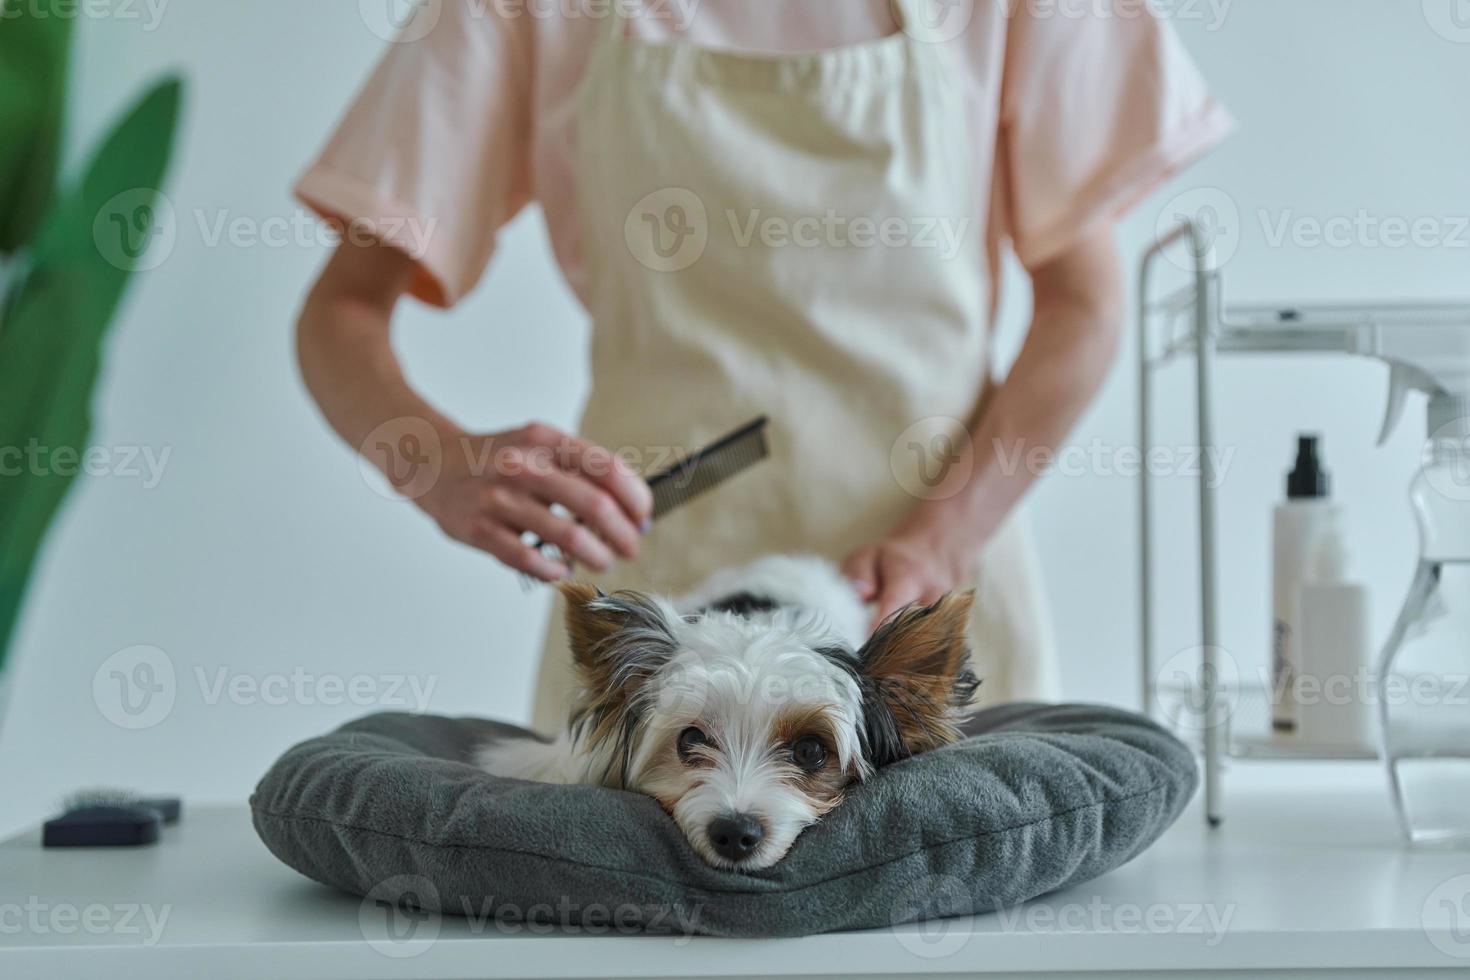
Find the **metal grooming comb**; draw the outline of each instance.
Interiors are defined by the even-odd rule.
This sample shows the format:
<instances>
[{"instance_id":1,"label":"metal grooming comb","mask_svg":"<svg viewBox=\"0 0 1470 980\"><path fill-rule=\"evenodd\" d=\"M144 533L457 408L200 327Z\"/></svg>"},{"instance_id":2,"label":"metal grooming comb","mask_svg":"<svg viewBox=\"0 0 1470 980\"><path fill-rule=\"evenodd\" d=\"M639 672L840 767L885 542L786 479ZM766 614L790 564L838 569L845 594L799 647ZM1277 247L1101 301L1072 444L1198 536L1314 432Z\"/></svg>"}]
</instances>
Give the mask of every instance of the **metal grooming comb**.
<instances>
[{"instance_id":1,"label":"metal grooming comb","mask_svg":"<svg viewBox=\"0 0 1470 980\"><path fill-rule=\"evenodd\" d=\"M769 420L763 415L646 479L654 498L652 517L656 519L718 485L768 457L769 449L765 432Z\"/></svg>"},{"instance_id":2,"label":"metal grooming comb","mask_svg":"<svg viewBox=\"0 0 1470 980\"><path fill-rule=\"evenodd\" d=\"M645 479L653 495L652 519L656 520L698 496L725 482L769 456L769 447L766 436L768 418L762 415ZM555 546L539 541L531 545L550 557L566 560ZM523 575L524 582L533 583L533 579Z\"/></svg>"}]
</instances>

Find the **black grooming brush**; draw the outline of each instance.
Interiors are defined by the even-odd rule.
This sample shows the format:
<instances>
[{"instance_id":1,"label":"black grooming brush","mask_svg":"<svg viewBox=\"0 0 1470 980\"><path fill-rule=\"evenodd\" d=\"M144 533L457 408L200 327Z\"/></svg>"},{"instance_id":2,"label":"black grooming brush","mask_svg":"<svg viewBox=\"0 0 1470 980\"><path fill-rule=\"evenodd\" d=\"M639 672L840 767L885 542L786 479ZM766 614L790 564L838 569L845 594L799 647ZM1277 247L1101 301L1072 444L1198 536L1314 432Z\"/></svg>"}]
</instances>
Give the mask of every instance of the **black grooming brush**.
<instances>
[{"instance_id":1,"label":"black grooming brush","mask_svg":"<svg viewBox=\"0 0 1470 980\"><path fill-rule=\"evenodd\" d=\"M43 847L137 846L157 842L162 825L175 823L180 819L181 805L177 798L146 799L124 791L94 790L74 794L64 803L64 814L45 823L43 830Z\"/></svg>"},{"instance_id":2,"label":"black grooming brush","mask_svg":"<svg viewBox=\"0 0 1470 980\"><path fill-rule=\"evenodd\" d=\"M656 520L698 496L720 485L769 456L769 446L766 436L768 417L760 416L645 479L653 495L652 518ZM548 555L562 559L558 549L544 542L532 545Z\"/></svg>"}]
</instances>

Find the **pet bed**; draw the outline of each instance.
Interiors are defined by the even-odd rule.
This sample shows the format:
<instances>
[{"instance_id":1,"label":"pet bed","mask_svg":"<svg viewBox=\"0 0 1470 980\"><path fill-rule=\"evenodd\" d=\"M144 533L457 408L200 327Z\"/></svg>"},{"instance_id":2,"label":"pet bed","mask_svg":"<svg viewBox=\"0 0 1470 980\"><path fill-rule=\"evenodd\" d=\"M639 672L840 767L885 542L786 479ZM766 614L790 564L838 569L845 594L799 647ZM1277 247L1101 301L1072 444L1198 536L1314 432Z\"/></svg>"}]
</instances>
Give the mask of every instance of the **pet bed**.
<instances>
[{"instance_id":1,"label":"pet bed","mask_svg":"<svg viewBox=\"0 0 1470 980\"><path fill-rule=\"evenodd\" d=\"M1014 704L981 711L967 725L965 740L887 767L851 791L845 803L803 833L784 860L761 872L743 873L711 868L695 854L675 824L650 797L600 787L541 784L489 776L466 762L476 745L521 729L482 720L388 713L371 715L290 749L268 772L251 798L254 824L263 841L282 861L313 880L354 893L408 901L433 911L575 924L616 915L625 926L726 936L771 937L885 926L922 919L990 911L1096 877L1138 855L1176 819L1197 785L1191 751L1151 721L1122 710L1099 706ZM385 883L407 881L406 895L380 896Z\"/></svg>"}]
</instances>

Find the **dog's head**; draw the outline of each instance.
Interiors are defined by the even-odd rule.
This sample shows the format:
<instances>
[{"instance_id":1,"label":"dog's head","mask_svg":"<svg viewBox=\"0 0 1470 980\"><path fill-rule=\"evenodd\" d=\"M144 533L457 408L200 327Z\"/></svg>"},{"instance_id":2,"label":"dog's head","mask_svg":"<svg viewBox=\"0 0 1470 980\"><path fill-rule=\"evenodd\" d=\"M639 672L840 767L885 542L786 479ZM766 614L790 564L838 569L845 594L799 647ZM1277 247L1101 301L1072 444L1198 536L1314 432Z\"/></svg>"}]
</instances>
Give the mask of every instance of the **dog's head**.
<instances>
[{"instance_id":1,"label":"dog's head","mask_svg":"<svg viewBox=\"0 0 1470 980\"><path fill-rule=\"evenodd\" d=\"M651 795L671 814L697 852L713 866L753 870L769 867L784 856L799 833L840 801L846 788L876 768L956 739L958 713L970 703L978 682L967 666L966 632L972 593L951 594L928 606L909 606L886 621L858 651L846 645L815 615L783 610L756 620L725 611L683 616L662 600L631 591L605 595L588 585L563 585L569 635L582 690L572 718L573 734L604 770L606 783Z\"/></svg>"}]
</instances>

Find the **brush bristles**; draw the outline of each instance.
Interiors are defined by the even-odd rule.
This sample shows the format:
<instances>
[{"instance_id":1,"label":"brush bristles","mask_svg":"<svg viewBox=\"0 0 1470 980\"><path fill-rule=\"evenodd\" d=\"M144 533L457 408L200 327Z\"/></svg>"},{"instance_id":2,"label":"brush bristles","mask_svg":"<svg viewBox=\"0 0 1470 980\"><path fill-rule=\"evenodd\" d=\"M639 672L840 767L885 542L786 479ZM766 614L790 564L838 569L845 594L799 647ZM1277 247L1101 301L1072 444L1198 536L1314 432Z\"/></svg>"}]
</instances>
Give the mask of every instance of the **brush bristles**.
<instances>
[{"instance_id":1,"label":"brush bristles","mask_svg":"<svg viewBox=\"0 0 1470 980\"><path fill-rule=\"evenodd\" d=\"M93 788L77 791L67 796L63 803L63 810L67 811L105 807L119 807L138 806L143 800L137 793L125 790L109 788Z\"/></svg>"}]
</instances>

